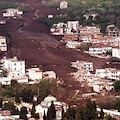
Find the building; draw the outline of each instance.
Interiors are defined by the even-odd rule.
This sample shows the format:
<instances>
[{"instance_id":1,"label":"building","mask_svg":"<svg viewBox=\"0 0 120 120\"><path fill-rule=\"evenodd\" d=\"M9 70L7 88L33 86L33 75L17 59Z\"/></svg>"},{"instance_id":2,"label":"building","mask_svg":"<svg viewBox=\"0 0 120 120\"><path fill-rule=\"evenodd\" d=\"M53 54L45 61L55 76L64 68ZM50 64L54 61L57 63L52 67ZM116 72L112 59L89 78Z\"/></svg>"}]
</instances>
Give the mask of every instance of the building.
<instances>
[{"instance_id":1,"label":"building","mask_svg":"<svg viewBox=\"0 0 120 120\"><path fill-rule=\"evenodd\" d=\"M78 68L76 69L81 69L81 68L85 70L83 71L93 71L93 62L83 61L78 61L78 60L75 62L71 62L71 67Z\"/></svg>"},{"instance_id":2,"label":"building","mask_svg":"<svg viewBox=\"0 0 120 120\"><path fill-rule=\"evenodd\" d=\"M7 41L5 37L1 36L0 37L0 51L4 51L3 52L7 51Z\"/></svg>"},{"instance_id":3,"label":"building","mask_svg":"<svg viewBox=\"0 0 120 120\"><path fill-rule=\"evenodd\" d=\"M5 58L1 59L1 61L3 64L3 68L4 68L9 72L14 72L15 73L16 71L17 75L19 73L21 75L25 75L25 61L23 60L18 60L17 57L12 58L8 58L4 57Z\"/></svg>"},{"instance_id":4,"label":"building","mask_svg":"<svg viewBox=\"0 0 120 120\"><path fill-rule=\"evenodd\" d=\"M104 114L106 115L110 115L114 118L118 120L120 120L120 112L117 111L119 110L111 110L103 109ZM99 108L97 108L97 112L101 112L101 109Z\"/></svg>"},{"instance_id":5,"label":"building","mask_svg":"<svg viewBox=\"0 0 120 120\"><path fill-rule=\"evenodd\" d=\"M96 71L95 75L100 78L107 78L113 80L120 80L120 70L118 70L114 68L106 68L104 69L96 69Z\"/></svg>"},{"instance_id":6,"label":"building","mask_svg":"<svg viewBox=\"0 0 120 120\"><path fill-rule=\"evenodd\" d=\"M57 77L55 72L53 71L46 71L45 73L44 71L42 75L43 79L56 79Z\"/></svg>"},{"instance_id":7,"label":"building","mask_svg":"<svg viewBox=\"0 0 120 120\"><path fill-rule=\"evenodd\" d=\"M119 58L120 58L120 48L118 47L114 48L112 48L112 57Z\"/></svg>"},{"instance_id":8,"label":"building","mask_svg":"<svg viewBox=\"0 0 120 120\"><path fill-rule=\"evenodd\" d=\"M80 42L76 41L68 41L66 45L67 49L68 48L74 49L80 46L82 44Z\"/></svg>"},{"instance_id":9,"label":"building","mask_svg":"<svg viewBox=\"0 0 120 120\"><path fill-rule=\"evenodd\" d=\"M0 21L0 25L3 25L7 23L7 21L2 19Z\"/></svg>"},{"instance_id":10,"label":"building","mask_svg":"<svg viewBox=\"0 0 120 120\"><path fill-rule=\"evenodd\" d=\"M30 68L29 70L28 68L28 73L29 79L34 80L41 80L43 78L42 75L42 71L38 68Z\"/></svg>"},{"instance_id":11,"label":"building","mask_svg":"<svg viewBox=\"0 0 120 120\"><path fill-rule=\"evenodd\" d=\"M107 36L114 37L119 37L120 35L120 30L114 25L108 25L106 29Z\"/></svg>"},{"instance_id":12,"label":"building","mask_svg":"<svg viewBox=\"0 0 120 120\"><path fill-rule=\"evenodd\" d=\"M11 9L5 9L7 10L3 13L3 17L7 18L12 17L21 17L22 14L23 16L23 11L21 11L17 9L9 8Z\"/></svg>"},{"instance_id":13,"label":"building","mask_svg":"<svg viewBox=\"0 0 120 120\"><path fill-rule=\"evenodd\" d=\"M61 120L62 116L62 106L65 112L68 108L68 105L66 103L57 101L58 100L54 97L50 95L45 98L44 99L42 102L35 107L36 111L37 114L38 112L40 119L41 120L43 120L44 111L47 116L47 114L48 109L51 105L51 103L52 101L55 107L56 113L56 120Z\"/></svg>"},{"instance_id":14,"label":"building","mask_svg":"<svg viewBox=\"0 0 120 120\"><path fill-rule=\"evenodd\" d=\"M112 47L108 45L103 45L97 44L99 45L94 45L89 48L89 53L92 54L96 55L103 54L104 54L108 52L112 51Z\"/></svg>"},{"instance_id":15,"label":"building","mask_svg":"<svg viewBox=\"0 0 120 120\"><path fill-rule=\"evenodd\" d=\"M79 26L79 21L68 21L67 24L67 34L75 33L78 32Z\"/></svg>"},{"instance_id":16,"label":"building","mask_svg":"<svg viewBox=\"0 0 120 120\"><path fill-rule=\"evenodd\" d=\"M60 4L60 9L64 9L68 8L68 2L64 0L65 1L61 1Z\"/></svg>"}]
</instances>

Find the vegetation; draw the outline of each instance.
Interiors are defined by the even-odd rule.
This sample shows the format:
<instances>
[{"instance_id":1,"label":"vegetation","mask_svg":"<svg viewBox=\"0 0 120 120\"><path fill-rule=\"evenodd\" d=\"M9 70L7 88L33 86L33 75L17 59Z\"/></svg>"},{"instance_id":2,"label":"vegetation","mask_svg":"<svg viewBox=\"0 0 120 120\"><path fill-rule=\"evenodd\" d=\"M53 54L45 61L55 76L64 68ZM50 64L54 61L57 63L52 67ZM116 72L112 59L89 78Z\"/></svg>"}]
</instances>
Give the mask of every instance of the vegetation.
<instances>
[{"instance_id":1,"label":"vegetation","mask_svg":"<svg viewBox=\"0 0 120 120\"><path fill-rule=\"evenodd\" d=\"M52 19L43 18L42 21L40 18L40 22L42 22L51 25L52 23L61 22L66 22L68 20L77 20L81 23L80 24L87 26L85 25L92 25L101 27L101 33L102 31L105 35L106 27L106 26L110 24L114 24L120 27L120 1L116 0L94 0L94 3L93 0L68 0L68 6L70 6L66 9L61 10L61 14ZM49 6L54 6L58 7L60 2L60 0L53 2L55 1L46 0ZM89 14L90 16L88 20L86 20L84 16L85 14ZM90 15L92 14L96 14L97 15L94 20L93 17Z\"/></svg>"},{"instance_id":2,"label":"vegetation","mask_svg":"<svg viewBox=\"0 0 120 120\"><path fill-rule=\"evenodd\" d=\"M20 115L20 119L28 120L27 119L27 108L26 107L22 107L19 114Z\"/></svg>"},{"instance_id":3,"label":"vegetation","mask_svg":"<svg viewBox=\"0 0 120 120\"><path fill-rule=\"evenodd\" d=\"M15 107L13 102L7 102L9 103L4 103L4 106L1 108L5 110L10 110L12 115L18 115L19 113L19 111L16 107L16 105Z\"/></svg>"},{"instance_id":4,"label":"vegetation","mask_svg":"<svg viewBox=\"0 0 120 120\"><path fill-rule=\"evenodd\" d=\"M116 119L111 117L110 115L106 115L105 118L105 120L116 120Z\"/></svg>"},{"instance_id":5,"label":"vegetation","mask_svg":"<svg viewBox=\"0 0 120 120\"><path fill-rule=\"evenodd\" d=\"M23 11L26 12L30 11L29 10L29 8L27 6L18 4L19 3L5 1L0 1L0 9L4 9L13 8L18 8Z\"/></svg>"},{"instance_id":6,"label":"vegetation","mask_svg":"<svg viewBox=\"0 0 120 120\"><path fill-rule=\"evenodd\" d=\"M49 106L47 114L47 120L54 120L56 117L56 112L55 107L52 101L50 108Z\"/></svg>"},{"instance_id":7,"label":"vegetation","mask_svg":"<svg viewBox=\"0 0 120 120\"><path fill-rule=\"evenodd\" d=\"M57 87L56 82L47 80L44 80L39 83L37 83L33 85L23 84L19 84L14 80L12 80L12 82L10 86L2 86L2 95L3 99L6 98L15 98L15 100L18 104L19 103L21 98L24 102L28 102L32 103L33 101L33 96L39 94L38 99L38 103L40 103L44 98L50 94L54 95L54 96L58 93L60 89L65 89L60 86L58 86Z\"/></svg>"},{"instance_id":8,"label":"vegetation","mask_svg":"<svg viewBox=\"0 0 120 120\"><path fill-rule=\"evenodd\" d=\"M83 43L85 44L82 44L77 48L81 50L89 51L89 48L93 45L90 43Z\"/></svg>"},{"instance_id":9,"label":"vegetation","mask_svg":"<svg viewBox=\"0 0 120 120\"><path fill-rule=\"evenodd\" d=\"M113 57L112 60L112 62L120 62L120 59L118 58Z\"/></svg>"},{"instance_id":10,"label":"vegetation","mask_svg":"<svg viewBox=\"0 0 120 120\"><path fill-rule=\"evenodd\" d=\"M69 106L68 110L64 113L63 118L63 120L95 120L97 117L95 104L93 103L89 100L87 100L87 102L86 107L81 108L83 107L76 107L76 108Z\"/></svg>"}]
</instances>

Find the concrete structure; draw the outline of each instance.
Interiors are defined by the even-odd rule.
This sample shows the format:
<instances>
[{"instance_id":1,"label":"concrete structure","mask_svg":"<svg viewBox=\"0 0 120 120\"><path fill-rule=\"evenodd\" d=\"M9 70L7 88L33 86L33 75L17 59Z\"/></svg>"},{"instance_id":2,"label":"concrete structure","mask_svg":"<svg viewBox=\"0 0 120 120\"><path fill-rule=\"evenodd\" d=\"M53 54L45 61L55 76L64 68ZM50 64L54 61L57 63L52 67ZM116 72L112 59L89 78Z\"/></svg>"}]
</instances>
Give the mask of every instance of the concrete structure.
<instances>
[{"instance_id":1,"label":"concrete structure","mask_svg":"<svg viewBox=\"0 0 120 120\"><path fill-rule=\"evenodd\" d=\"M118 119L116 120L120 120L120 112L117 111L119 110L111 110L103 109L104 114L107 115L111 115L112 117ZM97 108L97 112L100 112L102 110L99 108Z\"/></svg>"},{"instance_id":2,"label":"concrete structure","mask_svg":"<svg viewBox=\"0 0 120 120\"><path fill-rule=\"evenodd\" d=\"M100 78L107 78L113 80L120 80L120 70L118 70L114 68L106 68L104 69L96 69L96 71L95 75Z\"/></svg>"},{"instance_id":3,"label":"concrete structure","mask_svg":"<svg viewBox=\"0 0 120 120\"><path fill-rule=\"evenodd\" d=\"M3 17L7 18L6 17L8 18L11 17L21 17L22 14L23 16L23 12L18 10L19 9L15 9L12 8L8 9L3 13Z\"/></svg>"},{"instance_id":4,"label":"concrete structure","mask_svg":"<svg viewBox=\"0 0 120 120\"><path fill-rule=\"evenodd\" d=\"M47 72L43 72L42 77L43 75L43 79L56 79L57 77L56 78L56 73L53 71L45 71Z\"/></svg>"},{"instance_id":5,"label":"concrete structure","mask_svg":"<svg viewBox=\"0 0 120 120\"><path fill-rule=\"evenodd\" d=\"M28 68L28 73L29 79L34 80L41 80L42 78L42 71L38 68L30 68L29 70Z\"/></svg>"},{"instance_id":6,"label":"concrete structure","mask_svg":"<svg viewBox=\"0 0 120 120\"><path fill-rule=\"evenodd\" d=\"M94 45L89 48L89 53L92 54L104 54L104 53L112 51L112 47L108 45Z\"/></svg>"},{"instance_id":7,"label":"concrete structure","mask_svg":"<svg viewBox=\"0 0 120 120\"><path fill-rule=\"evenodd\" d=\"M60 9L64 9L68 8L68 2L64 0L65 1L61 1L60 4Z\"/></svg>"},{"instance_id":8,"label":"concrete structure","mask_svg":"<svg viewBox=\"0 0 120 120\"><path fill-rule=\"evenodd\" d=\"M82 44L80 42L76 41L67 41L66 47L69 48L75 49L76 48L80 46Z\"/></svg>"},{"instance_id":9,"label":"concrete structure","mask_svg":"<svg viewBox=\"0 0 120 120\"><path fill-rule=\"evenodd\" d=\"M112 48L112 57L120 58L120 48L118 47L116 48Z\"/></svg>"},{"instance_id":10,"label":"concrete structure","mask_svg":"<svg viewBox=\"0 0 120 120\"><path fill-rule=\"evenodd\" d=\"M67 24L67 34L69 34L77 32L79 27L79 21L68 21Z\"/></svg>"},{"instance_id":11,"label":"concrete structure","mask_svg":"<svg viewBox=\"0 0 120 120\"><path fill-rule=\"evenodd\" d=\"M81 69L81 68L85 70L83 71L93 71L93 62L83 61L78 61L78 60L75 62L71 62L71 67L78 68L76 69Z\"/></svg>"},{"instance_id":12,"label":"concrete structure","mask_svg":"<svg viewBox=\"0 0 120 120\"><path fill-rule=\"evenodd\" d=\"M25 61L23 60L18 60L17 57L12 58L8 58L4 57L5 58L1 59L1 61L3 64L3 68L4 68L9 72L14 72L12 71L16 72L14 71L18 72L23 75L25 74Z\"/></svg>"},{"instance_id":13,"label":"concrete structure","mask_svg":"<svg viewBox=\"0 0 120 120\"><path fill-rule=\"evenodd\" d=\"M7 41L5 37L1 36L0 37L0 51L4 51L3 52L7 51Z\"/></svg>"},{"instance_id":14,"label":"concrete structure","mask_svg":"<svg viewBox=\"0 0 120 120\"><path fill-rule=\"evenodd\" d=\"M108 25L106 29L106 32L108 36L115 37L119 37L120 35L120 30L114 25Z\"/></svg>"}]
</instances>

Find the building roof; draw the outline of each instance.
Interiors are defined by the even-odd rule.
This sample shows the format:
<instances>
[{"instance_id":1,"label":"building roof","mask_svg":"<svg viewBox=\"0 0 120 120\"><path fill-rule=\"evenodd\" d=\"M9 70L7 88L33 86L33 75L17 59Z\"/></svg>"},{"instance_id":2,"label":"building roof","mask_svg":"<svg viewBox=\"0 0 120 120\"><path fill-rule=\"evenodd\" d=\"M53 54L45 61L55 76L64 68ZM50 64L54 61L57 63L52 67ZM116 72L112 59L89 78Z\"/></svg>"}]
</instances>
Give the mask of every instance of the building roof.
<instances>
[{"instance_id":1,"label":"building roof","mask_svg":"<svg viewBox=\"0 0 120 120\"><path fill-rule=\"evenodd\" d=\"M48 95L45 99L44 97L44 102L49 103L53 101L53 102L57 102L57 99L51 95Z\"/></svg>"},{"instance_id":2,"label":"building roof","mask_svg":"<svg viewBox=\"0 0 120 120\"><path fill-rule=\"evenodd\" d=\"M91 46L91 48L95 48L102 47L110 47L112 46L102 44L99 44Z\"/></svg>"}]
</instances>

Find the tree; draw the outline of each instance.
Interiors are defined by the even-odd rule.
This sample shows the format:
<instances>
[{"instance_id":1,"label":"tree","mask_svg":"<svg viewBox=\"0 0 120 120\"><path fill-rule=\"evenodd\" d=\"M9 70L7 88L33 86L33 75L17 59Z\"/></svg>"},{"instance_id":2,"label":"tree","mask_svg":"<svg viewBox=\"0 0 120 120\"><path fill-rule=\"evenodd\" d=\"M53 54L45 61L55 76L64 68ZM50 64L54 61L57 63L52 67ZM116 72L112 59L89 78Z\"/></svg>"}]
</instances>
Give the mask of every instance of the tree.
<instances>
[{"instance_id":1,"label":"tree","mask_svg":"<svg viewBox=\"0 0 120 120\"><path fill-rule=\"evenodd\" d=\"M21 103L19 94L16 90L15 101L17 103Z\"/></svg>"},{"instance_id":2,"label":"tree","mask_svg":"<svg viewBox=\"0 0 120 120\"><path fill-rule=\"evenodd\" d=\"M51 105L48 109L47 116L48 120L52 120L56 118L56 112L55 107L53 103L53 100L51 104Z\"/></svg>"},{"instance_id":3,"label":"tree","mask_svg":"<svg viewBox=\"0 0 120 120\"><path fill-rule=\"evenodd\" d=\"M26 116L27 112L27 108L26 107L22 107L19 114L20 115L20 119L28 120L27 119L27 114Z\"/></svg>"},{"instance_id":4,"label":"tree","mask_svg":"<svg viewBox=\"0 0 120 120\"><path fill-rule=\"evenodd\" d=\"M35 105L34 102L32 108L31 113L31 117L36 119L39 118L39 115L35 113L36 109L35 111Z\"/></svg>"},{"instance_id":5,"label":"tree","mask_svg":"<svg viewBox=\"0 0 120 120\"><path fill-rule=\"evenodd\" d=\"M88 120L95 119L96 117L96 113L94 105L91 101L92 100L87 100L85 111L85 118Z\"/></svg>"},{"instance_id":6,"label":"tree","mask_svg":"<svg viewBox=\"0 0 120 120\"><path fill-rule=\"evenodd\" d=\"M104 118L104 113L102 107L100 113L100 118Z\"/></svg>"},{"instance_id":7,"label":"tree","mask_svg":"<svg viewBox=\"0 0 120 120\"><path fill-rule=\"evenodd\" d=\"M116 120L116 119L111 117L110 115L106 115L105 118L105 120Z\"/></svg>"},{"instance_id":8,"label":"tree","mask_svg":"<svg viewBox=\"0 0 120 120\"><path fill-rule=\"evenodd\" d=\"M44 110L43 120L47 120L47 118Z\"/></svg>"},{"instance_id":9,"label":"tree","mask_svg":"<svg viewBox=\"0 0 120 120\"><path fill-rule=\"evenodd\" d=\"M15 105L14 107L14 103L10 102L6 103L5 103L3 107L3 109L8 110L10 110L12 115L18 115L19 113L18 109Z\"/></svg>"},{"instance_id":10,"label":"tree","mask_svg":"<svg viewBox=\"0 0 120 120\"><path fill-rule=\"evenodd\" d=\"M0 98L0 108L2 108L2 98Z\"/></svg>"},{"instance_id":11,"label":"tree","mask_svg":"<svg viewBox=\"0 0 120 120\"><path fill-rule=\"evenodd\" d=\"M33 95L30 89L24 88L21 93L22 100L25 102L29 102L27 103L32 102L33 96Z\"/></svg>"}]
</instances>

